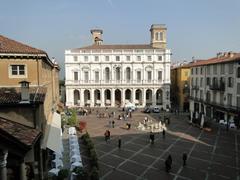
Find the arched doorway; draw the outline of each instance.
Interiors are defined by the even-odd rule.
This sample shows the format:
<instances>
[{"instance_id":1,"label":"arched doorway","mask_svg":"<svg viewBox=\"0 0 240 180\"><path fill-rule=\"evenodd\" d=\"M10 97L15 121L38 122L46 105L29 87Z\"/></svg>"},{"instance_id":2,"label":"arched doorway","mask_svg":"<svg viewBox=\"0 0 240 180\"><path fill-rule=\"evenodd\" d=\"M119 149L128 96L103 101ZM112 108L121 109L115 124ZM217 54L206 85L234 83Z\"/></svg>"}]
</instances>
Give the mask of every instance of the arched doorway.
<instances>
[{"instance_id":1,"label":"arched doorway","mask_svg":"<svg viewBox=\"0 0 240 180\"><path fill-rule=\"evenodd\" d=\"M94 89L94 102L95 106L100 106L101 104L100 94L100 90L96 89L95 91Z\"/></svg>"},{"instance_id":2,"label":"arched doorway","mask_svg":"<svg viewBox=\"0 0 240 180\"><path fill-rule=\"evenodd\" d=\"M148 106L152 105L152 90L148 89L146 92L146 105Z\"/></svg>"},{"instance_id":3,"label":"arched doorway","mask_svg":"<svg viewBox=\"0 0 240 180\"><path fill-rule=\"evenodd\" d=\"M125 101L127 102L131 102L131 90L129 89L128 88L125 92Z\"/></svg>"},{"instance_id":4,"label":"arched doorway","mask_svg":"<svg viewBox=\"0 0 240 180\"><path fill-rule=\"evenodd\" d=\"M111 91L108 89L106 89L105 92L104 96L105 94L104 98L105 96L105 104L108 106L112 105L111 104Z\"/></svg>"},{"instance_id":5,"label":"arched doorway","mask_svg":"<svg viewBox=\"0 0 240 180\"><path fill-rule=\"evenodd\" d=\"M118 89L116 89L115 92L115 105L117 106L121 106L121 91Z\"/></svg>"},{"instance_id":6,"label":"arched doorway","mask_svg":"<svg viewBox=\"0 0 240 180\"><path fill-rule=\"evenodd\" d=\"M90 91L88 90L84 90L84 105L86 106L90 106Z\"/></svg>"},{"instance_id":7,"label":"arched doorway","mask_svg":"<svg viewBox=\"0 0 240 180\"><path fill-rule=\"evenodd\" d=\"M79 105L80 96L79 91L75 89L74 92L74 105Z\"/></svg>"},{"instance_id":8,"label":"arched doorway","mask_svg":"<svg viewBox=\"0 0 240 180\"><path fill-rule=\"evenodd\" d=\"M137 105L142 105L142 91L139 89L137 89L135 93L135 98L136 98L134 103Z\"/></svg>"},{"instance_id":9,"label":"arched doorway","mask_svg":"<svg viewBox=\"0 0 240 180\"><path fill-rule=\"evenodd\" d=\"M163 97L163 93L161 89L158 89L156 93L156 105L162 105L163 101L162 102Z\"/></svg>"}]
</instances>

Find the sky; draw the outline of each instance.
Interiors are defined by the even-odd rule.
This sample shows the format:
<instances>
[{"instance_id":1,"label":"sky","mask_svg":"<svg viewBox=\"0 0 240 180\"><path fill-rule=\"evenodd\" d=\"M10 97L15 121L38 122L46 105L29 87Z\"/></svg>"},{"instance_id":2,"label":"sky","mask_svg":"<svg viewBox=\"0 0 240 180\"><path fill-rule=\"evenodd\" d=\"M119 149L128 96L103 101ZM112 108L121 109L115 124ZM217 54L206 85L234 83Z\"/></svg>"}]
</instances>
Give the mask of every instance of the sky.
<instances>
[{"instance_id":1,"label":"sky","mask_svg":"<svg viewBox=\"0 0 240 180\"><path fill-rule=\"evenodd\" d=\"M196 59L206 59L216 56L216 52L231 51L240 52L240 0L138 0L38 0L0 0L0 34L7 37L46 51L50 57L56 58L61 67L61 78L64 78L64 52L66 49L77 48L92 44L90 30L94 28L99 28L103 30L103 44L150 44L150 28L151 24L166 24L167 29L167 46L172 52L172 62L190 61L193 57Z\"/></svg>"}]
</instances>

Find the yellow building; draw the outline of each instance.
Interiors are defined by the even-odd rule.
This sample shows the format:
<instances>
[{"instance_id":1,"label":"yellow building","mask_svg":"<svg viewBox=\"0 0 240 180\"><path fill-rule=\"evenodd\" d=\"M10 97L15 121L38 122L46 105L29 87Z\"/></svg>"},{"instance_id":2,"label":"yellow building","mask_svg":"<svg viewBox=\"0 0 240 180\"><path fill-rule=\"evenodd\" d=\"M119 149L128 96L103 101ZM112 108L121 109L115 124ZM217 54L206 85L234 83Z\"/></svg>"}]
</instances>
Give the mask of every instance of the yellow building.
<instances>
[{"instance_id":1,"label":"yellow building","mask_svg":"<svg viewBox=\"0 0 240 180\"><path fill-rule=\"evenodd\" d=\"M55 61L50 60L46 52L21 43L0 35L0 131L0 163L5 164L0 169L0 171L6 172L5 168L9 171L16 171L15 175L15 179L18 179L18 174L23 179L26 177L25 166L30 166L34 167L35 177L38 179L43 179L43 175L46 171L47 155L48 151L44 150L48 147L44 140L48 138L48 128L55 116L59 99L59 73L60 69ZM6 175L1 174L0 179L6 179ZM7 159L2 162L3 157Z\"/></svg>"},{"instance_id":2,"label":"yellow building","mask_svg":"<svg viewBox=\"0 0 240 180\"><path fill-rule=\"evenodd\" d=\"M171 100L173 109L186 112L189 111L189 99L188 101L189 95L189 85L190 67L187 65L180 65L182 66L174 67L171 70Z\"/></svg>"}]
</instances>

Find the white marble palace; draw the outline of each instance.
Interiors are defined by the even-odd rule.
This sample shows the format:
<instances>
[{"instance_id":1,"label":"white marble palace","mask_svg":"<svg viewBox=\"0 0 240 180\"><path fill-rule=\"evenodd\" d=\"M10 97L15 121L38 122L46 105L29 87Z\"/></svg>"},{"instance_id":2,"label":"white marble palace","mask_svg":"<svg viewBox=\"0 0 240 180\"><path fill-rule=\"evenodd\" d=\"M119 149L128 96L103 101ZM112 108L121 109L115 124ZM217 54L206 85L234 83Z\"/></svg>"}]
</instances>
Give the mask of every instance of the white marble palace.
<instances>
[{"instance_id":1,"label":"white marble palace","mask_svg":"<svg viewBox=\"0 0 240 180\"><path fill-rule=\"evenodd\" d=\"M65 68L66 78L65 82L66 88L66 106L88 106L92 107L97 106L104 107L108 106L110 107L119 106L123 107L126 103L130 102L139 107L143 107L147 105L152 106L157 106L164 109L170 105L170 50L166 48L166 33L167 29L165 25L155 24L150 28L151 42L148 44L139 44L107 45L103 44L102 35L103 31L99 29L95 29L91 30L93 41L93 45L80 48L65 50Z\"/></svg>"}]
</instances>

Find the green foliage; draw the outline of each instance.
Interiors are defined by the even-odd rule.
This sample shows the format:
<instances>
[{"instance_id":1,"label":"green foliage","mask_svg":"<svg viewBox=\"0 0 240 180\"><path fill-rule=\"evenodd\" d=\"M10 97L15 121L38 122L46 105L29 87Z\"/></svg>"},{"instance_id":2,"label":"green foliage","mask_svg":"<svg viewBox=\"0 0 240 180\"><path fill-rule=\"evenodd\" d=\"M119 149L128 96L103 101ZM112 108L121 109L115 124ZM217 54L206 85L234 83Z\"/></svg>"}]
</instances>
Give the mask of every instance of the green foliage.
<instances>
[{"instance_id":1,"label":"green foliage","mask_svg":"<svg viewBox=\"0 0 240 180\"><path fill-rule=\"evenodd\" d=\"M73 170L73 172L77 174L77 179L82 180L87 180L88 179L88 175L84 168L82 167L75 167Z\"/></svg>"},{"instance_id":2,"label":"green foliage","mask_svg":"<svg viewBox=\"0 0 240 180\"><path fill-rule=\"evenodd\" d=\"M69 170L67 169L61 169L58 173L58 177L57 178L58 180L62 180L68 177L69 173Z\"/></svg>"},{"instance_id":3,"label":"green foliage","mask_svg":"<svg viewBox=\"0 0 240 180\"><path fill-rule=\"evenodd\" d=\"M77 117L76 110L72 109L68 110L71 112L71 116L72 117L68 118L68 124L71 126L75 126L77 121Z\"/></svg>"}]
</instances>

